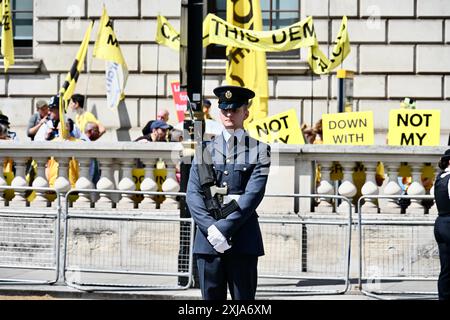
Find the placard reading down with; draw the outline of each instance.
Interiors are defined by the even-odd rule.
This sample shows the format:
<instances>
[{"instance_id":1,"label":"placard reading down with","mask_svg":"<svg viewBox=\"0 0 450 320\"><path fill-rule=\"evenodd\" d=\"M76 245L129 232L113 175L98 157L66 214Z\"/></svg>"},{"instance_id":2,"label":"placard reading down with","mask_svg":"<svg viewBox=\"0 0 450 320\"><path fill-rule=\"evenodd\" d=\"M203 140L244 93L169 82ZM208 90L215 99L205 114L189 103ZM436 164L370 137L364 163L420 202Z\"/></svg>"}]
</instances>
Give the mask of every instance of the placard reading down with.
<instances>
[{"instance_id":1,"label":"placard reading down with","mask_svg":"<svg viewBox=\"0 0 450 320\"><path fill-rule=\"evenodd\" d=\"M323 144L342 145L372 145L374 142L373 111L368 111L366 112L349 112L333 114L325 114L322 116L323 138Z\"/></svg>"},{"instance_id":2,"label":"placard reading down with","mask_svg":"<svg viewBox=\"0 0 450 320\"><path fill-rule=\"evenodd\" d=\"M304 144L304 140L301 131L295 109L290 109L290 110L259 120L255 120L248 124L247 129L251 137L266 143L276 143L278 142L286 144Z\"/></svg>"},{"instance_id":3,"label":"placard reading down with","mask_svg":"<svg viewBox=\"0 0 450 320\"><path fill-rule=\"evenodd\" d=\"M396 109L389 112L389 120L388 144L398 146L408 145L413 146L436 146L440 144L440 110L422 110Z\"/></svg>"}]
</instances>

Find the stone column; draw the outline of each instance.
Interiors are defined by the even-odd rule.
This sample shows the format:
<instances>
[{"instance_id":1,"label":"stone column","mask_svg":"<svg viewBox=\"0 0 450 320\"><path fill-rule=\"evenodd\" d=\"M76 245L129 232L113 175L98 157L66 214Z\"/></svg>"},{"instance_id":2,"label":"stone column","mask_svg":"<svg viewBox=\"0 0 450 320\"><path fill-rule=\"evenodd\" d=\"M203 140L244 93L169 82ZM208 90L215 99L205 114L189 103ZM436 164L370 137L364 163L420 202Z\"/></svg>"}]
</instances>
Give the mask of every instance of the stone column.
<instances>
[{"instance_id":1,"label":"stone column","mask_svg":"<svg viewBox=\"0 0 450 320\"><path fill-rule=\"evenodd\" d=\"M141 191L152 192L158 191L158 186L154 179L154 174L155 160L153 159L143 160L145 167L145 177L141 184ZM153 200L154 196L150 195L145 195L142 201L139 206L140 209L156 209L156 203L154 199Z\"/></svg>"},{"instance_id":2,"label":"stone column","mask_svg":"<svg viewBox=\"0 0 450 320\"><path fill-rule=\"evenodd\" d=\"M425 195L426 191L421 182L421 171L423 164L419 163L411 163L410 165L412 173L412 181L411 185L407 188L407 194L411 196L421 195ZM406 213L412 215L422 215L425 213L425 209L421 202L423 200L411 199L411 205L406 209Z\"/></svg>"},{"instance_id":3,"label":"stone column","mask_svg":"<svg viewBox=\"0 0 450 320\"><path fill-rule=\"evenodd\" d=\"M15 168L15 176L11 183L11 187L27 187L28 185L25 178L25 172L27 160L26 158L18 158L14 160ZM25 193L25 191L14 191L15 196L10 202L9 206L14 207L25 207L28 205Z\"/></svg>"},{"instance_id":4,"label":"stone column","mask_svg":"<svg viewBox=\"0 0 450 320\"><path fill-rule=\"evenodd\" d=\"M353 181L352 176L353 172L354 162L342 161L341 160L341 164L343 168L343 183L339 186L338 191L339 194L348 198L351 200L356 194L357 192L356 186L351 182ZM348 204L346 201L342 201L337 210L338 213L348 213L349 207L348 209ZM352 212L354 212L354 206L352 203Z\"/></svg>"},{"instance_id":5,"label":"stone column","mask_svg":"<svg viewBox=\"0 0 450 320\"><path fill-rule=\"evenodd\" d=\"M375 175L377 163L375 162L368 162L364 164L366 171L366 181L361 189L361 195L367 196L378 195L379 191L378 192L378 187L376 183ZM362 211L366 213L378 213L378 207L376 199L365 199L365 203L362 206Z\"/></svg>"},{"instance_id":6,"label":"stone column","mask_svg":"<svg viewBox=\"0 0 450 320\"><path fill-rule=\"evenodd\" d=\"M162 191L165 192L177 192L181 189L176 179L176 173L175 164L171 163L166 163L167 176L162 186ZM165 201L161 204L160 208L168 210L177 209L179 208L179 202L172 196L166 196L166 197Z\"/></svg>"},{"instance_id":7,"label":"stone column","mask_svg":"<svg viewBox=\"0 0 450 320\"><path fill-rule=\"evenodd\" d=\"M99 190L114 190L116 189L113 176L113 170L112 166L113 160L109 158L99 158L99 168L101 168L101 177L97 183L95 187ZM95 208L104 208L109 209L113 208L114 203L113 199L112 194L106 193L99 193L99 199L95 203Z\"/></svg>"},{"instance_id":8,"label":"stone column","mask_svg":"<svg viewBox=\"0 0 450 320\"><path fill-rule=\"evenodd\" d=\"M321 178L319 186L317 188L317 194L326 195L334 195L334 189L333 185L329 181L331 180L330 173L332 162L321 162L320 164ZM330 200L325 198L320 198L319 203L315 210L316 212L323 213L333 213L333 206Z\"/></svg>"},{"instance_id":9,"label":"stone column","mask_svg":"<svg viewBox=\"0 0 450 320\"><path fill-rule=\"evenodd\" d=\"M89 170L91 159L87 158L81 158L79 161L80 174L78 179L75 184L75 189L93 189L94 185L90 179ZM76 207L81 208L91 208L92 198L92 194L89 192L79 192L79 197L76 202Z\"/></svg>"},{"instance_id":10,"label":"stone column","mask_svg":"<svg viewBox=\"0 0 450 320\"><path fill-rule=\"evenodd\" d=\"M118 186L118 189L122 191L136 191L136 186L132 178L132 168L135 163L133 159L121 159L119 160L123 174ZM136 207L133 199L133 195L129 194L123 194L120 200L117 204L117 209L133 209Z\"/></svg>"},{"instance_id":11,"label":"stone column","mask_svg":"<svg viewBox=\"0 0 450 320\"><path fill-rule=\"evenodd\" d=\"M45 165L49 159L42 157L38 157L33 159L37 165L37 175L34 180L32 184L33 188L45 188L49 187L48 181L45 176ZM51 205L45 195L47 193L40 191L35 191L37 197L31 202L30 206L35 207L47 207Z\"/></svg>"}]
</instances>

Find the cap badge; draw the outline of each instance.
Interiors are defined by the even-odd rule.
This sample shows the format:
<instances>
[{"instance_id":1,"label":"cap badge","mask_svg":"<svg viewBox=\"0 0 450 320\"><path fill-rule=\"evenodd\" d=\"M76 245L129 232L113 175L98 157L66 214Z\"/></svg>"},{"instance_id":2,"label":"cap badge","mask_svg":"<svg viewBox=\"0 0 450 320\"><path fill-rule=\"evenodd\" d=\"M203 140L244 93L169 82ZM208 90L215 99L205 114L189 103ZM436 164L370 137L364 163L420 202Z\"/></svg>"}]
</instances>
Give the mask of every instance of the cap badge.
<instances>
[{"instance_id":1,"label":"cap badge","mask_svg":"<svg viewBox=\"0 0 450 320\"><path fill-rule=\"evenodd\" d=\"M231 99L232 97L232 92L228 90L227 92L226 90L225 96L227 99Z\"/></svg>"}]
</instances>

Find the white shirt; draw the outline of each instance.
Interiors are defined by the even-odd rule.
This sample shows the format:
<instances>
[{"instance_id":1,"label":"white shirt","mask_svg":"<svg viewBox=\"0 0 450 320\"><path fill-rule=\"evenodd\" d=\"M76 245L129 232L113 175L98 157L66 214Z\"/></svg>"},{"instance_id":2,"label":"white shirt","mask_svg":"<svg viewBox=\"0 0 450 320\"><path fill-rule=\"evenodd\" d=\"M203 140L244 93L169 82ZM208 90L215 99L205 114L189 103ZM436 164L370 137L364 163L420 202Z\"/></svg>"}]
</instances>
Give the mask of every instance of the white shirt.
<instances>
[{"instance_id":1,"label":"white shirt","mask_svg":"<svg viewBox=\"0 0 450 320\"><path fill-rule=\"evenodd\" d=\"M245 131L242 129L238 129L236 130L224 130L223 129L222 134L226 142L228 143L229 140L233 134L237 137L237 140L239 144L241 140L244 135Z\"/></svg>"}]
</instances>

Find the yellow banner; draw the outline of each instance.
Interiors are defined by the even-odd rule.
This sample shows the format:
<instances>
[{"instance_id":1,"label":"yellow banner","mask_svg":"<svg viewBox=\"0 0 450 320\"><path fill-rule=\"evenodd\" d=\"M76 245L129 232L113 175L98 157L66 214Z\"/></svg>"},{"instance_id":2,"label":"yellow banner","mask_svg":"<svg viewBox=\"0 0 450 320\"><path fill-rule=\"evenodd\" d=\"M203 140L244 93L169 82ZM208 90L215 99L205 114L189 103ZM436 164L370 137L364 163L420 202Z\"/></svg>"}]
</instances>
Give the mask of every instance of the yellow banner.
<instances>
[{"instance_id":1,"label":"yellow banner","mask_svg":"<svg viewBox=\"0 0 450 320\"><path fill-rule=\"evenodd\" d=\"M156 42L159 44L164 45L173 49L179 52L180 46L180 35L168 21L164 16L158 15L157 20L157 25Z\"/></svg>"},{"instance_id":2,"label":"yellow banner","mask_svg":"<svg viewBox=\"0 0 450 320\"><path fill-rule=\"evenodd\" d=\"M331 114L322 114L323 144L338 145L374 145L374 136L373 113L371 110L366 112L350 112Z\"/></svg>"},{"instance_id":3,"label":"yellow banner","mask_svg":"<svg viewBox=\"0 0 450 320\"><path fill-rule=\"evenodd\" d=\"M1 4L1 9L2 7L1 14L2 31L1 48L1 53L4 58L4 67L6 73L8 68L15 63L14 51L13 34L12 15L11 17L10 0L3 0Z\"/></svg>"},{"instance_id":4,"label":"yellow banner","mask_svg":"<svg viewBox=\"0 0 450 320\"><path fill-rule=\"evenodd\" d=\"M251 106L249 109L249 117L246 119L245 128L251 121L266 118L268 113L268 97L269 97L267 68L265 52L261 51L247 50L241 48L231 47L227 47L226 54L227 58L226 77L227 84L245 87L254 91L256 96L251 100ZM260 5L260 1L252 0L239 0L235 1L227 0L227 21L233 25L245 29L251 29L254 31L263 31L262 18Z\"/></svg>"},{"instance_id":5,"label":"yellow banner","mask_svg":"<svg viewBox=\"0 0 450 320\"><path fill-rule=\"evenodd\" d=\"M278 143L278 142L286 144L304 144L304 140L298 120L295 109L290 109L290 110L259 120L255 120L248 124L247 130L250 136L265 143Z\"/></svg>"},{"instance_id":6,"label":"yellow banner","mask_svg":"<svg viewBox=\"0 0 450 320\"><path fill-rule=\"evenodd\" d=\"M107 61L105 70L106 82L106 86L107 106L110 108L117 108L119 104L125 97L124 93L128 76L128 69L121 50L119 44L118 40L115 34L111 20L108 15L104 6L97 37L97 38L94 48L93 56Z\"/></svg>"},{"instance_id":7,"label":"yellow banner","mask_svg":"<svg viewBox=\"0 0 450 320\"><path fill-rule=\"evenodd\" d=\"M347 16L343 16L340 29L335 41L336 43L333 49L332 54L332 58L328 59L325 55L320 49L317 40L315 44L311 47L308 56L308 62L313 70L314 73L319 74L324 74L328 73L333 70L342 63L345 58L347 57L351 50L350 45L348 33L347 20Z\"/></svg>"},{"instance_id":8,"label":"yellow banner","mask_svg":"<svg viewBox=\"0 0 450 320\"><path fill-rule=\"evenodd\" d=\"M82 42L78 51L75 59L69 72L67 73L65 81L62 86L60 90L60 94L64 100L65 106L65 110L67 110L68 100L70 99L74 92L79 75L83 71L84 63L88 47L94 22L92 20L86 31Z\"/></svg>"},{"instance_id":9,"label":"yellow banner","mask_svg":"<svg viewBox=\"0 0 450 320\"><path fill-rule=\"evenodd\" d=\"M303 47L308 47L315 44L315 34L312 17L309 17L290 26L272 31L256 31L244 29L233 25L218 17L212 14L208 14L205 19L204 24L204 47L212 43L253 50L266 51L284 51L296 49Z\"/></svg>"},{"instance_id":10,"label":"yellow banner","mask_svg":"<svg viewBox=\"0 0 450 320\"><path fill-rule=\"evenodd\" d=\"M103 7L103 10L96 41L94 46L93 57L117 63L121 65L127 67L121 50L119 44L118 40L113 29L112 22L108 15L105 7Z\"/></svg>"},{"instance_id":11,"label":"yellow banner","mask_svg":"<svg viewBox=\"0 0 450 320\"><path fill-rule=\"evenodd\" d=\"M259 8L259 1L254 1L229 0L227 5L227 15L233 16L237 12L249 12L251 7L254 11L254 17L249 14L239 16L239 22L227 18L228 22L220 18L213 14L208 14L203 23L203 46L205 47L213 43L235 48L233 50L240 49L238 54L249 53L241 49L254 50L259 52L274 51L286 51L306 47L310 47L308 55L308 61L314 73L319 74L326 74L333 70L342 63L351 51L348 30L347 17L343 16L340 29L335 41L336 43L333 49L331 59L328 59L326 55L320 49L316 36L312 16L287 27L271 31L264 31L255 24L247 23L250 21L257 21L258 14L255 8ZM158 19L158 24L156 41L161 44L168 46L178 51L180 47L171 47L176 44L171 42L169 39L179 39L179 34L170 24L164 25ZM235 55L231 57L227 54L227 58L239 59L239 55ZM157 35L164 31L166 36ZM255 26L253 30L249 30L251 25ZM248 21L243 18L248 16ZM234 10L228 9L229 6ZM166 21L165 17L161 17Z\"/></svg>"},{"instance_id":12,"label":"yellow banner","mask_svg":"<svg viewBox=\"0 0 450 320\"><path fill-rule=\"evenodd\" d=\"M388 144L398 146L410 145L413 146L436 146L440 145L440 110L423 110L401 109L390 110L389 118Z\"/></svg>"}]
</instances>

